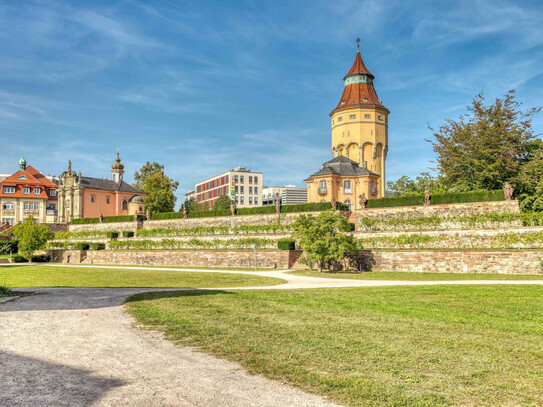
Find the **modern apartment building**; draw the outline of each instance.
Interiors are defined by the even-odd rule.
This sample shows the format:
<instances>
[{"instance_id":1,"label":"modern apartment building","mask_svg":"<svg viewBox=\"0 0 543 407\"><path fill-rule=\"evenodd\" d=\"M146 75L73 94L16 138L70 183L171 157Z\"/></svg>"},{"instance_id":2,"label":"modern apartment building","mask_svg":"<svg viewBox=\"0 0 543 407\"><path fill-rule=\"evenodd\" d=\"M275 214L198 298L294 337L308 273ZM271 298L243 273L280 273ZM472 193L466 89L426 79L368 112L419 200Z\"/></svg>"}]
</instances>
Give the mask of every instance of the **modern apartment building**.
<instances>
[{"instance_id":1,"label":"modern apartment building","mask_svg":"<svg viewBox=\"0 0 543 407\"><path fill-rule=\"evenodd\" d=\"M262 205L267 206L274 205L276 199L280 199L282 205L290 205L307 203L307 189L303 187L297 187L294 185L288 185L284 186L272 186L263 188L262 197Z\"/></svg>"},{"instance_id":2,"label":"modern apartment building","mask_svg":"<svg viewBox=\"0 0 543 407\"><path fill-rule=\"evenodd\" d=\"M245 208L249 207L262 206L261 199L263 173L257 172L253 172L249 169L240 166L196 184L195 189L196 199L198 203L208 202L212 209L216 200L222 195L229 195L235 201L238 208Z\"/></svg>"}]
</instances>

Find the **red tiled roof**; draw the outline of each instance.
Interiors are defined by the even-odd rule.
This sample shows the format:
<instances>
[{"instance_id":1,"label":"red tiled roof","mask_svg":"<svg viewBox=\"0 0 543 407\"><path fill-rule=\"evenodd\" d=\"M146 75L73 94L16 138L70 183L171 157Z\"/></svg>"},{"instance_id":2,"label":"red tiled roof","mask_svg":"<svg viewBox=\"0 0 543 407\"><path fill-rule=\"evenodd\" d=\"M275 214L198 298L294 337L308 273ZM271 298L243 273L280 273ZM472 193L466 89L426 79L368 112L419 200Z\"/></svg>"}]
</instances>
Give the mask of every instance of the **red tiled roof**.
<instances>
[{"instance_id":1,"label":"red tiled roof","mask_svg":"<svg viewBox=\"0 0 543 407\"><path fill-rule=\"evenodd\" d=\"M0 184L0 196L7 197L41 198L42 199L56 199L56 197L48 197L48 191L52 189L57 189L57 185L48 179L32 166L27 166L25 171L20 170L4 180ZM30 194L23 194L23 187L30 187L28 188L40 187L41 190L39 195L34 195L32 190ZM2 186L15 186L16 190L15 194L4 194ZM26 177L28 179L18 179L22 176Z\"/></svg>"},{"instance_id":2,"label":"red tiled roof","mask_svg":"<svg viewBox=\"0 0 543 407\"><path fill-rule=\"evenodd\" d=\"M352 66L348 73L345 75L344 79L351 75L362 74L368 75L374 78L373 74L371 73L365 65L361 57L361 54L359 49L357 49L357 52Z\"/></svg>"},{"instance_id":3,"label":"red tiled roof","mask_svg":"<svg viewBox=\"0 0 543 407\"><path fill-rule=\"evenodd\" d=\"M345 86L342 96L337 106L330 114L330 116L336 111L359 106L375 106L384 108L376 93L373 83L356 83ZM351 75L368 75L373 79L374 77L365 65L361 57L359 49L357 51L354 62L350 70L344 78L344 80Z\"/></svg>"}]
</instances>

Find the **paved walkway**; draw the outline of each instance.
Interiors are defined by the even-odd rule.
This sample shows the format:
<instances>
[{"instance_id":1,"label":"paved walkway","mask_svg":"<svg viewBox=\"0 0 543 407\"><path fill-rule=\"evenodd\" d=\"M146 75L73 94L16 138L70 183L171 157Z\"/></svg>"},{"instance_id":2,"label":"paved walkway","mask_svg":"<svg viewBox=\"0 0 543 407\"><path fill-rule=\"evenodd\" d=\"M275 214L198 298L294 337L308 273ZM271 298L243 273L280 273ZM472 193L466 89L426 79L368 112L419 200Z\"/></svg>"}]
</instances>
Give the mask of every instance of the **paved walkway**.
<instances>
[{"instance_id":1,"label":"paved walkway","mask_svg":"<svg viewBox=\"0 0 543 407\"><path fill-rule=\"evenodd\" d=\"M164 291L169 289L111 288L31 288L35 294L0 304L0 404L30 406L77 406L81 405L130 406L333 406L334 404L281 383L245 373L239 365L184 347L177 347L161 338L159 334L134 328L132 319L124 313L122 305L128 297L136 293L152 291ZM249 272L248 274L283 278L288 281L286 285L265 287L269 289L287 289L333 287L362 287L396 285L471 284L543 284L543 281L453 281L423 282L344 280L298 276L277 272ZM209 270L209 272L233 273L228 270ZM199 273L205 270L193 269Z\"/></svg>"}]
</instances>

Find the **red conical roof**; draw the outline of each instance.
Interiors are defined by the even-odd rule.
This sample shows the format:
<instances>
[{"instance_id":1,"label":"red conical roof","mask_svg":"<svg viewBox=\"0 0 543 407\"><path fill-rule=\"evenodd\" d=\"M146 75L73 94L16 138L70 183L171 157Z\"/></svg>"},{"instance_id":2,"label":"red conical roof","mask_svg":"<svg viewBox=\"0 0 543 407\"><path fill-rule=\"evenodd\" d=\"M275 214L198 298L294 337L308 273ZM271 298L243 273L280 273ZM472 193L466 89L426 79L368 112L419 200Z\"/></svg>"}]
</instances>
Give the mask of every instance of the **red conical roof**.
<instances>
[{"instance_id":1,"label":"red conical roof","mask_svg":"<svg viewBox=\"0 0 543 407\"><path fill-rule=\"evenodd\" d=\"M355 75L360 74L368 75L374 78L374 76L368 69L365 65L361 57L361 53L360 52L359 47L357 47L357 52L352 66L348 73L345 75L344 79L351 75Z\"/></svg>"},{"instance_id":2,"label":"red conical roof","mask_svg":"<svg viewBox=\"0 0 543 407\"><path fill-rule=\"evenodd\" d=\"M345 77L344 80L353 75L365 75L372 79L366 82L359 82L346 85L339 103L336 107L330 114L331 115L338 110L341 110L354 107L369 106L385 107L383 106L376 93L373 83L374 76L365 65L361 57L360 51L358 48L353 65Z\"/></svg>"}]
</instances>

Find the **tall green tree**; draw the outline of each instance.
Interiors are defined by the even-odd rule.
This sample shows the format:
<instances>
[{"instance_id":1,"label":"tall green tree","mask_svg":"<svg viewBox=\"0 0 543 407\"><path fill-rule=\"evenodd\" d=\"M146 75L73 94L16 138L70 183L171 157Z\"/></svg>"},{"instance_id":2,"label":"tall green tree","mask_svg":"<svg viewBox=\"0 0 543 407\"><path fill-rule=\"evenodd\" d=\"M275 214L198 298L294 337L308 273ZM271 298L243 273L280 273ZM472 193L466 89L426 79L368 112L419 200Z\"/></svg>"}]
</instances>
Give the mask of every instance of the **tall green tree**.
<instances>
[{"instance_id":1,"label":"tall green tree","mask_svg":"<svg viewBox=\"0 0 543 407\"><path fill-rule=\"evenodd\" d=\"M511 90L502 98L497 98L493 104L486 106L483 93L477 94L468 108L468 113L460 117L457 121L449 120L436 131L430 127L433 133L434 139L430 141L436 154L437 167L445 183L453 189L460 191L501 189L506 181L511 183L519 193L524 187L523 170L525 165L533 160L540 148L532 127L533 116L540 111L540 108L532 108L525 111L521 111L521 103L515 100L515 91Z\"/></svg>"},{"instance_id":2,"label":"tall green tree","mask_svg":"<svg viewBox=\"0 0 543 407\"><path fill-rule=\"evenodd\" d=\"M152 212L170 212L174 210L176 199L174 194L180 184L164 174L164 166L156 162L146 162L140 169L134 173L134 181L133 186L138 189L146 193L145 200L145 207Z\"/></svg>"},{"instance_id":3,"label":"tall green tree","mask_svg":"<svg viewBox=\"0 0 543 407\"><path fill-rule=\"evenodd\" d=\"M387 182L387 189L394 192L394 196L403 196L424 194L426 188L428 188L432 194L439 193L444 193L448 191L448 188L443 181L442 177L438 176L433 176L427 172L423 172L414 179L404 175L394 182L391 181Z\"/></svg>"},{"instance_id":4,"label":"tall green tree","mask_svg":"<svg viewBox=\"0 0 543 407\"><path fill-rule=\"evenodd\" d=\"M341 233L350 230L348 221L340 212L333 210L329 210L319 214L317 217L310 215L300 215L292 225L294 232L292 236L303 250L308 258L317 264L319 271L322 271L327 265L329 269L333 261L337 261L343 258L346 252L357 251L357 244L353 235Z\"/></svg>"},{"instance_id":5,"label":"tall green tree","mask_svg":"<svg viewBox=\"0 0 543 407\"><path fill-rule=\"evenodd\" d=\"M28 217L22 224L18 225L13 228L13 235L17 237L18 241L18 251L30 262L32 262L32 258L35 251L40 250L44 248L48 240L52 238L52 234L49 228L44 225L38 224L34 218Z\"/></svg>"},{"instance_id":6,"label":"tall green tree","mask_svg":"<svg viewBox=\"0 0 543 407\"><path fill-rule=\"evenodd\" d=\"M228 195L221 195L215 202L213 208L215 210L221 210L230 209L231 199Z\"/></svg>"},{"instance_id":7,"label":"tall green tree","mask_svg":"<svg viewBox=\"0 0 543 407\"><path fill-rule=\"evenodd\" d=\"M165 175L163 171L160 171L145 178L142 189L146 193L145 198L145 207L154 213L157 212L171 212L174 210L176 199L174 193L178 186L178 182L172 180L172 179Z\"/></svg>"}]
</instances>

